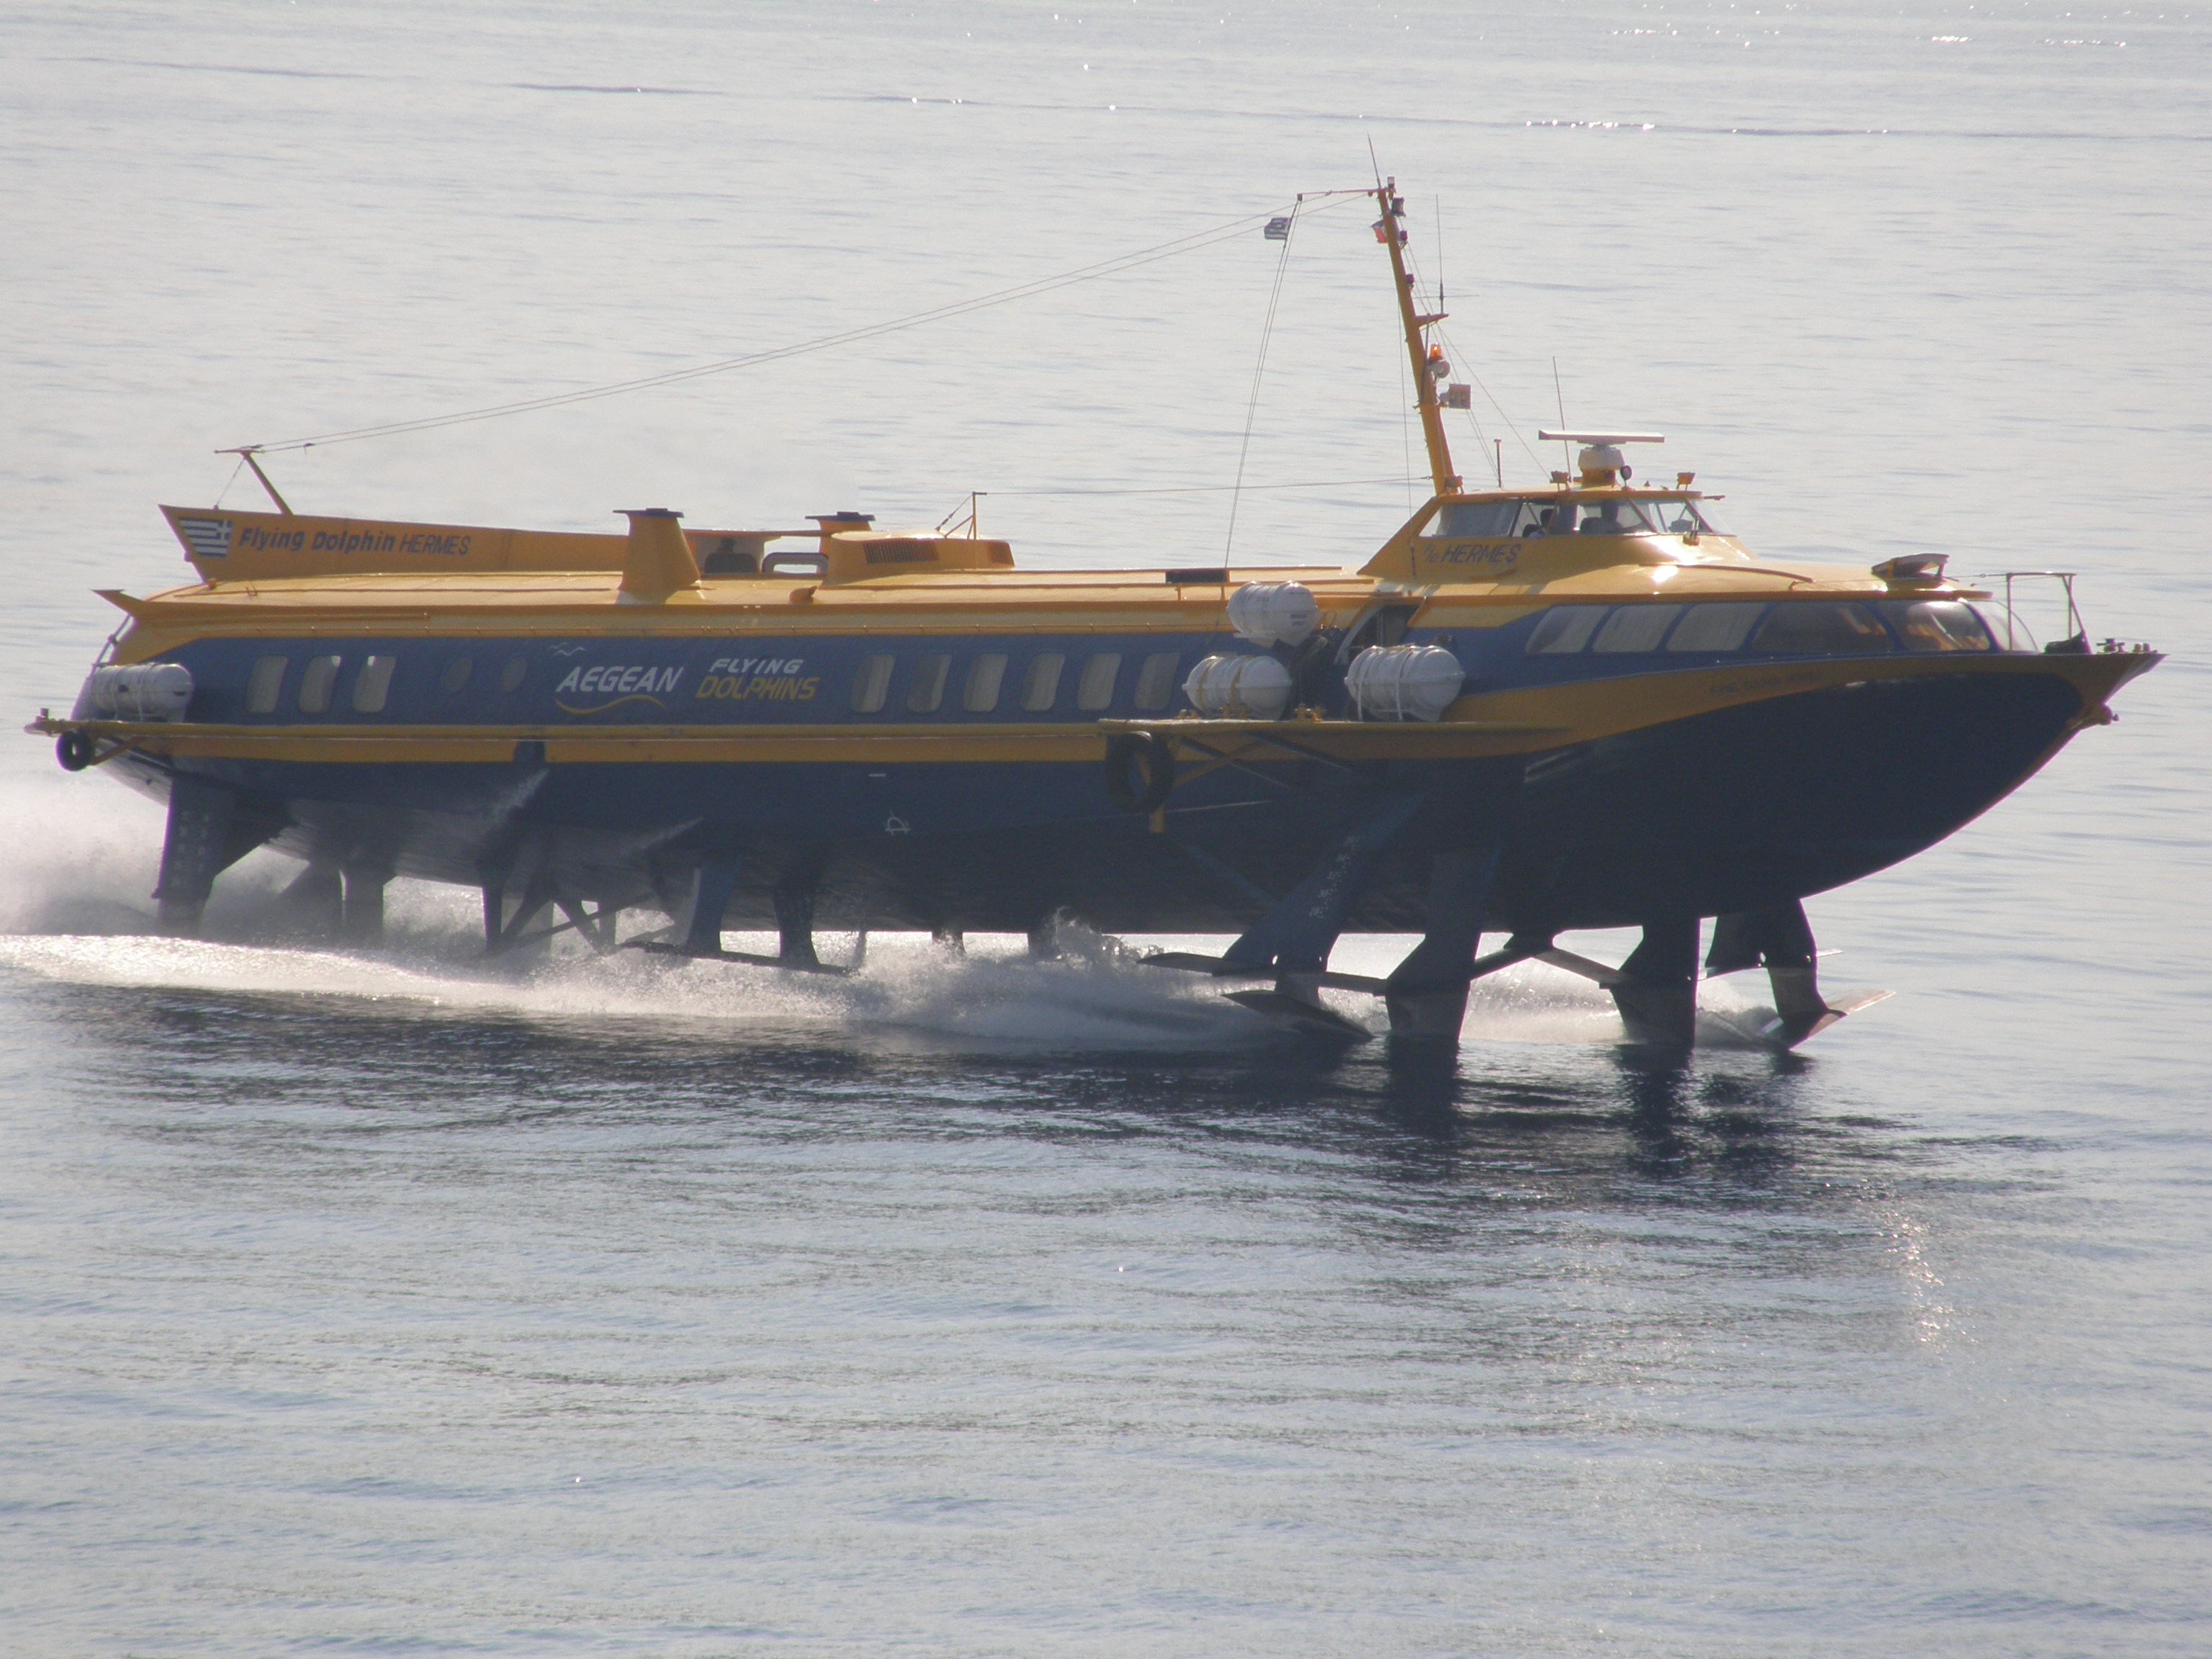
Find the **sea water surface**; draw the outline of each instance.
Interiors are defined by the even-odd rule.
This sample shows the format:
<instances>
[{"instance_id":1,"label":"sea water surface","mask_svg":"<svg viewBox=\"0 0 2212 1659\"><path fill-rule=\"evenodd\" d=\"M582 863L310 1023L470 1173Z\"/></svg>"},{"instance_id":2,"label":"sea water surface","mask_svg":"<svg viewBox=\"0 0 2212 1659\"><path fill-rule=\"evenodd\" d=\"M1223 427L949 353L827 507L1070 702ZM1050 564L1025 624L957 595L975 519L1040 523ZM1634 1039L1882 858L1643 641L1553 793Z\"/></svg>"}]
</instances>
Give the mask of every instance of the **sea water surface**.
<instances>
[{"instance_id":1,"label":"sea water surface","mask_svg":"<svg viewBox=\"0 0 2212 1659\"><path fill-rule=\"evenodd\" d=\"M965 301L1395 174L1476 404L1452 433L1465 471L1528 481L1560 461L1534 434L1558 419L1664 430L1648 472L1694 470L1753 546L1784 557L1951 552L1955 570L2077 568L2090 627L2172 653L2038 779L1942 848L1810 905L1830 985L1898 993L1786 1057L1732 1037L1753 982L1708 987L1708 1046L1677 1068L1637 1064L1601 996L1541 967L1486 983L1452 1060L1311 1048L1072 927L1054 964L986 938L963 960L893 938L846 982L568 954L494 974L471 951L472 896L398 884L386 945L348 953L267 933L283 860L258 854L224 880L204 941L150 937L159 810L24 738L0 747L0 1626L9 1654L1328 1655L2202 1654L2212 1641L2212 1336L2208 1335L2207 439L2212 436L2212 24L2200 12L2029 4L986 4L62 6L28 0L0 14L1 714L67 704L114 614L92 589L158 590L187 574L153 505L256 499L217 448L472 409L730 358ZM1360 561L1417 499L1389 283L1358 202L1305 209L1287 255L1256 231L1098 282L672 388L270 459L301 509L582 529L648 502L732 526L853 507L914 525L969 507L1030 564ZM1230 501L1277 274L1282 276L1231 542ZM1343 963L1379 969L1405 941L1349 939Z\"/></svg>"}]
</instances>

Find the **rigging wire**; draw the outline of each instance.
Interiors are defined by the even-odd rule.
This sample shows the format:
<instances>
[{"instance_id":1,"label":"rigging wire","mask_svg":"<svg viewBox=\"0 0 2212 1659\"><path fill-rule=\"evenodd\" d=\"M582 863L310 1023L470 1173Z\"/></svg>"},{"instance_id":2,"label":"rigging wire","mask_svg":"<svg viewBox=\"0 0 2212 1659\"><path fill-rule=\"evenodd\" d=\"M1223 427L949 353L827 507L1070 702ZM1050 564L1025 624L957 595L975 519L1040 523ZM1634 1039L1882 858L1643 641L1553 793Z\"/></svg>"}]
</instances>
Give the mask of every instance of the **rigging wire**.
<instances>
[{"instance_id":1,"label":"rigging wire","mask_svg":"<svg viewBox=\"0 0 2212 1659\"><path fill-rule=\"evenodd\" d=\"M1407 401L1406 362L1403 352L1395 349L1391 355L1397 366L1399 385L1401 391L1402 459L1407 478L1407 505L1409 514L1414 504L1413 483L1413 464L1410 436L1411 407Z\"/></svg>"},{"instance_id":2,"label":"rigging wire","mask_svg":"<svg viewBox=\"0 0 2212 1659\"><path fill-rule=\"evenodd\" d=\"M1230 492L1240 489L1249 492L1272 492L1336 488L1410 485L1414 480L1408 475L1405 477L1379 477L1289 482L1264 484L1223 484L1169 486L1023 488L969 492L979 498L1157 495ZM943 523L954 522L963 509L957 507Z\"/></svg>"},{"instance_id":3,"label":"rigging wire","mask_svg":"<svg viewBox=\"0 0 2212 1659\"><path fill-rule=\"evenodd\" d=\"M1119 275L1157 261L1201 250L1240 235L1278 214L1271 212L1245 216L1157 246L944 306L808 340L613 383L459 411L241 447L258 453L280 453L431 430L563 406L658 387L787 359L1043 295L1085 282Z\"/></svg>"},{"instance_id":4,"label":"rigging wire","mask_svg":"<svg viewBox=\"0 0 2212 1659\"><path fill-rule=\"evenodd\" d=\"M1433 331L1445 345L1452 361L1459 364L1469 380L1482 394L1500 419L1505 431L1512 434L1517 445L1540 471L1546 470L1545 464L1498 398L1472 366L1472 356L1460 349L1455 339L1439 320ZM1479 440L1489 441L1471 407L1468 412ZM1446 309L1441 279L1437 286L1435 310L1441 313ZM1419 271L1409 252L1408 264L1418 278Z\"/></svg>"},{"instance_id":5,"label":"rigging wire","mask_svg":"<svg viewBox=\"0 0 2212 1659\"><path fill-rule=\"evenodd\" d=\"M1565 413L1563 388L1557 358L1555 355L1551 361L1553 377L1554 380L1559 421L1559 428L1564 434L1568 424ZM1570 443L1563 436L1561 442L1563 463L1571 464Z\"/></svg>"},{"instance_id":6,"label":"rigging wire","mask_svg":"<svg viewBox=\"0 0 2212 1659\"><path fill-rule=\"evenodd\" d=\"M1298 203L1294 203L1285 228L1282 247L1267 307L1249 395L1235 482L1231 488L1231 499L1224 545L1224 559L1231 552L1244 473L1273 332L1297 223Z\"/></svg>"},{"instance_id":7,"label":"rigging wire","mask_svg":"<svg viewBox=\"0 0 2212 1659\"><path fill-rule=\"evenodd\" d=\"M219 510L222 498L235 483L240 475L244 470L246 464L245 455L241 453L232 473L215 498L210 510Z\"/></svg>"},{"instance_id":8,"label":"rigging wire","mask_svg":"<svg viewBox=\"0 0 2212 1659\"><path fill-rule=\"evenodd\" d=\"M1461 351L1452 336L1439 325L1437 331L1442 337L1453 360L1462 364L1469 381L1480 391L1500 419L1504 430L1512 435L1519 447L1540 472L1547 470L1542 458L1530 443L1510 413L1481 377L1468 366L1467 355ZM1475 422L1478 436L1483 436L1480 422ZM1469 409L1470 420L1474 420L1474 410Z\"/></svg>"}]
</instances>

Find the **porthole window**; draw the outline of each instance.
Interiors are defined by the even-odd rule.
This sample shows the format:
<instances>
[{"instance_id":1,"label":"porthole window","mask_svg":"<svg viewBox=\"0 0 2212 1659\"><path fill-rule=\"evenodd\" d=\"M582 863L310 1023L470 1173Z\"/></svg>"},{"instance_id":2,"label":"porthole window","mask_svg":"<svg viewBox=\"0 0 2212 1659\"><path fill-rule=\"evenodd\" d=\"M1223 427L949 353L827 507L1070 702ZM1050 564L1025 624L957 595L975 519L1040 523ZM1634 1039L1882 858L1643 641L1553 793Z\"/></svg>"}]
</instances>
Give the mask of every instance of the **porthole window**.
<instances>
[{"instance_id":1,"label":"porthole window","mask_svg":"<svg viewBox=\"0 0 2212 1659\"><path fill-rule=\"evenodd\" d=\"M331 703L333 689L342 662L340 656L327 655L310 658L304 670L298 696L297 707L301 713L318 714L329 712Z\"/></svg>"},{"instance_id":2,"label":"porthole window","mask_svg":"<svg viewBox=\"0 0 2212 1659\"><path fill-rule=\"evenodd\" d=\"M281 654L258 658L251 672L246 689L246 710L251 714L264 714L272 713L276 709L289 659Z\"/></svg>"},{"instance_id":3,"label":"porthole window","mask_svg":"<svg viewBox=\"0 0 2212 1659\"><path fill-rule=\"evenodd\" d=\"M451 659L442 672L440 683L442 690L448 695L458 693L468 684L472 672L472 659L465 656Z\"/></svg>"},{"instance_id":4,"label":"porthole window","mask_svg":"<svg viewBox=\"0 0 2212 1659\"><path fill-rule=\"evenodd\" d=\"M528 665L526 658L515 657L507 660L501 669L498 684L501 694L512 694L521 687L526 676Z\"/></svg>"},{"instance_id":5,"label":"porthole window","mask_svg":"<svg viewBox=\"0 0 2212 1659\"><path fill-rule=\"evenodd\" d=\"M389 655L371 655L365 659L355 679L350 702L355 712L367 714L381 713L385 708L397 658Z\"/></svg>"},{"instance_id":6,"label":"porthole window","mask_svg":"<svg viewBox=\"0 0 2212 1659\"><path fill-rule=\"evenodd\" d=\"M1031 658L1025 670L1021 688L1020 705L1024 710L1033 712L1050 710L1056 701L1066 655L1057 653L1042 653Z\"/></svg>"},{"instance_id":7,"label":"porthole window","mask_svg":"<svg viewBox=\"0 0 2212 1659\"><path fill-rule=\"evenodd\" d=\"M966 677L962 705L967 712L983 713L994 711L998 707L1008 659L1004 653L991 653L980 654L971 663Z\"/></svg>"},{"instance_id":8,"label":"porthole window","mask_svg":"<svg viewBox=\"0 0 2212 1659\"><path fill-rule=\"evenodd\" d=\"M872 654L862 659L851 691L851 708L858 713L874 713L881 710L886 700L895 659L890 654Z\"/></svg>"},{"instance_id":9,"label":"porthole window","mask_svg":"<svg viewBox=\"0 0 2212 1659\"><path fill-rule=\"evenodd\" d=\"M1079 679L1077 700L1079 708L1088 713L1106 709L1113 702L1121 657L1119 653L1102 653L1091 655L1085 662Z\"/></svg>"},{"instance_id":10,"label":"porthole window","mask_svg":"<svg viewBox=\"0 0 2212 1659\"><path fill-rule=\"evenodd\" d=\"M937 712L942 703L951 659L949 654L927 653L917 658L908 680L906 698L906 708L911 713L926 714Z\"/></svg>"},{"instance_id":11,"label":"porthole window","mask_svg":"<svg viewBox=\"0 0 2212 1659\"><path fill-rule=\"evenodd\" d=\"M1176 652L1149 653L1145 659L1138 677L1134 696L1134 705L1139 711L1153 712L1167 708L1176 690L1180 657Z\"/></svg>"}]
</instances>

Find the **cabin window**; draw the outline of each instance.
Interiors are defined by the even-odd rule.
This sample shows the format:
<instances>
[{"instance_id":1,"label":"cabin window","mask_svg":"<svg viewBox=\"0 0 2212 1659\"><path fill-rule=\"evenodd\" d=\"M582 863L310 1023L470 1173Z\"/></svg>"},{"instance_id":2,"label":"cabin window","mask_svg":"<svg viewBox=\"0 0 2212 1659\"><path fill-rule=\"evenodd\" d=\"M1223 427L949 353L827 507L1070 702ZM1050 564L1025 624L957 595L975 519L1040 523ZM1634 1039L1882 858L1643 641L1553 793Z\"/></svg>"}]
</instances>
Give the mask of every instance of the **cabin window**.
<instances>
[{"instance_id":1,"label":"cabin window","mask_svg":"<svg viewBox=\"0 0 2212 1659\"><path fill-rule=\"evenodd\" d=\"M469 657L464 656L453 659L447 663L441 673L440 684L442 690L448 695L458 693L468 684L472 670L472 661Z\"/></svg>"},{"instance_id":2,"label":"cabin window","mask_svg":"<svg viewBox=\"0 0 2212 1659\"><path fill-rule=\"evenodd\" d=\"M1750 641L1753 651L1774 653L1850 655L1890 652L1895 647L1880 623L1866 606L1855 604L1806 602L1777 604Z\"/></svg>"},{"instance_id":3,"label":"cabin window","mask_svg":"<svg viewBox=\"0 0 2212 1659\"><path fill-rule=\"evenodd\" d=\"M934 713L941 707L951 661L949 654L927 653L917 659L908 680L905 704L909 712L919 714Z\"/></svg>"},{"instance_id":4,"label":"cabin window","mask_svg":"<svg viewBox=\"0 0 2212 1659\"><path fill-rule=\"evenodd\" d=\"M850 706L855 713L877 713L884 707L895 659L890 654L872 654L862 659L853 684Z\"/></svg>"},{"instance_id":5,"label":"cabin window","mask_svg":"<svg viewBox=\"0 0 2212 1659\"><path fill-rule=\"evenodd\" d=\"M313 714L327 713L331 707L333 689L343 660L338 655L312 657L307 664L300 686L297 704L300 712Z\"/></svg>"},{"instance_id":6,"label":"cabin window","mask_svg":"<svg viewBox=\"0 0 2212 1659\"><path fill-rule=\"evenodd\" d=\"M508 660L502 667L498 683L501 693L511 695L521 687L527 673L527 663L526 658L515 657Z\"/></svg>"},{"instance_id":7,"label":"cabin window","mask_svg":"<svg viewBox=\"0 0 2212 1659\"><path fill-rule=\"evenodd\" d=\"M1121 658L1120 653L1103 653L1093 654L1086 660L1079 680L1077 700L1079 709L1095 712L1109 708L1114 699Z\"/></svg>"},{"instance_id":8,"label":"cabin window","mask_svg":"<svg viewBox=\"0 0 2212 1659\"><path fill-rule=\"evenodd\" d=\"M386 706L397 658L387 655L371 655L365 659L355 679L350 704L355 712L367 714L382 713Z\"/></svg>"},{"instance_id":9,"label":"cabin window","mask_svg":"<svg viewBox=\"0 0 2212 1659\"><path fill-rule=\"evenodd\" d=\"M1559 606L1547 612L1532 631L1525 648L1528 654L1557 654L1579 652L1587 645L1593 632L1607 614L1607 607L1595 605Z\"/></svg>"},{"instance_id":10,"label":"cabin window","mask_svg":"<svg viewBox=\"0 0 2212 1659\"><path fill-rule=\"evenodd\" d=\"M967 712L983 713L994 711L999 704L1004 676L1008 659L1005 653L980 653L972 662L966 676L962 705Z\"/></svg>"},{"instance_id":11,"label":"cabin window","mask_svg":"<svg viewBox=\"0 0 2212 1659\"><path fill-rule=\"evenodd\" d=\"M1987 652L1994 647L1979 615L1969 605L1956 601L1917 601L1883 606L1905 648L1909 653Z\"/></svg>"},{"instance_id":12,"label":"cabin window","mask_svg":"<svg viewBox=\"0 0 2212 1659\"><path fill-rule=\"evenodd\" d=\"M1733 652L1741 647L1763 608L1756 603L1735 602L1692 605L1667 641L1668 652Z\"/></svg>"},{"instance_id":13,"label":"cabin window","mask_svg":"<svg viewBox=\"0 0 2212 1659\"><path fill-rule=\"evenodd\" d=\"M1022 684L1020 702L1024 710L1033 712L1049 710L1056 702L1066 656L1058 653L1042 653L1031 658L1026 668Z\"/></svg>"},{"instance_id":14,"label":"cabin window","mask_svg":"<svg viewBox=\"0 0 2212 1659\"><path fill-rule=\"evenodd\" d=\"M1149 712L1167 708L1176 689L1180 653L1152 653L1146 657L1138 675L1133 700L1137 710Z\"/></svg>"},{"instance_id":15,"label":"cabin window","mask_svg":"<svg viewBox=\"0 0 2212 1659\"><path fill-rule=\"evenodd\" d=\"M251 714L264 714L276 712L289 658L280 655L261 657L256 660L249 676L246 698L246 711Z\"/></svg>"},{"instance_id":16,"label":"cabin window","mask_svg":"<svg viewBox=\"0 0 2212 1659\"><path fill-rule=\"evenodd\" d=\"M1678 605L1648 604L1618 607L1593 638L1590 649L1595 653L1635 653L1656 651L1664 635L1685 607Z\"/></svg>"}]
</instances>

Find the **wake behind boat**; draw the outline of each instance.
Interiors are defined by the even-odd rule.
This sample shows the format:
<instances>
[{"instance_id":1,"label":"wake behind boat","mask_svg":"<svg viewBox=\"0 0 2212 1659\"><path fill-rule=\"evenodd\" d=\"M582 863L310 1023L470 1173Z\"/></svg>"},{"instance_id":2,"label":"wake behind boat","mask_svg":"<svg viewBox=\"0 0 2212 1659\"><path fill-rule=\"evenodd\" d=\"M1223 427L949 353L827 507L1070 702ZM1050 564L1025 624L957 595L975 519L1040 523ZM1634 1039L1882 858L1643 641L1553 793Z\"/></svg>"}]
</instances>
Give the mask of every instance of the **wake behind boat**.
<instances>
[{"instance_id":1,"label":"wake behind boat","mask_svg":"<svg viewBox=\"0 0 2212 1659\"><path fill-rule=\"evenodd\" d=\"M276 513L163 508L200 581L146 599L106 593L128 617L67 717L39 716L64 768L107 767L168 807L158 901L164 930L192 933L220 872L264 844L304 861L290 896L342 935L374 937L394 875L477 887L494 953L574 929L593 945L722 957L724 929L775 927L780 950L744 962L821 972L814 928L1027 931L1042 941L1063 911L1111 931L1236 933L1224 953L1154 960L1238 984L1238 999L1301 1024L1358 1031L1319 997L1323 988L1381 997L1396 1038L1455 1041L1474 979L1535 957L1604 984L1638 1042L1689 1046L1705 920L1715 920L1704 973L1765 968L1775 994L1771 1040L1793 1045L1846 1012L1822 997L1802 898L1891 866L1947 836L2031 777L2158 654L2069 635L2039 650L1989 592L1948 578L1940 555L1849 568L1762 561L1719 527L1692 473L1639 483L1626 456L1658 434L1593 429L1540 435L1582 446L1577 467L1530 487L1469 490L1454 471L1441 411L1460 399L1407 261L1404 204L1389 184L1373 191L1425 441L1433 494L1359 566L1023 570L1004 540L880 530L859 513L822 515L810 531L690 529L665 508L629 511L627 534L603 536L328 518ZM1344 930L1420 935L1387 977L1332 973L1329 953ZM1643 939L1618 967L1562 948L1571 930L1631 926Z\"/></svg>"}]
</instances>

